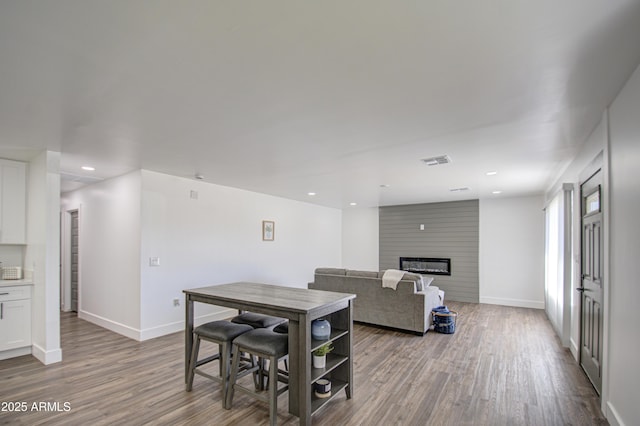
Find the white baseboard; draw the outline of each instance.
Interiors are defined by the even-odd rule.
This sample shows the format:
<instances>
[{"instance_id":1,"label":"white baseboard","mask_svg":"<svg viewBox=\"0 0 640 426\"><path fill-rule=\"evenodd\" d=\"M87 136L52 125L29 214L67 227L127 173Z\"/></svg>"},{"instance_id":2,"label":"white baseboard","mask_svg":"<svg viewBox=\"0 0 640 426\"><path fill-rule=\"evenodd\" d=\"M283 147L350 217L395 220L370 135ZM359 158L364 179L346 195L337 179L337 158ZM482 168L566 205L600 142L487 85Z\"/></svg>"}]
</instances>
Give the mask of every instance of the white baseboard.
<instances>
[{"instance_id":1,"label":"white baseboard","mask_svg":"<svg viewBox=\"0 0 640 426\"><path fill-rule=\"evenodd\" d=\"M608 421L611 426L625 426L624 422L621 420L619 415L611 403L612 402L607 402L607 410L606 417Z\"/></svg>"},{"instance_id":2,"label":"white baseboard","mask_svg":"<svg viewBox=\"0 0 640 426\"><path fill-rule=\"evenodd\" d=\"M20 356L28 355L32 354L32 350L31 346L27 346L22 348L12 349L0 352L0 360L3 360Z\"/></svg>"},{"instance_id":3,"label":"white baseboard","mask_svg":"<svg viewBox=\"0 0 640 426\"><path fill-rule=\"evenodd\" d=\"M570 339L570 350L575 360L578 361L579 357L579 350L577 342L576 342L572 339Z\"/></svg>"},{"instance_id":4,"label":"white baseboard","mask_svg":"<svg viewBox=\"0 0 640 426\"><path fill-rule=\"evenodd\" d=\"M125 325L106 318L82 310L78 312L78 317L82 319L114 332L135 340L139 340L140 331L131 327Z\"/></svg>"},{"instance_id":5,"label":"white baseboard","mask_svg":"<svg viewBox=\"0 0 640 426\"><path fill-rule=\"evenodd\" d=\"M521 307L526 308L543 309L545 308L544 301L527 300L517 299L502 298L488 297L480 297L480 303L508 306Z\"/></svg>"},{"instance_id":6,"label":"white baseboard","mask_svg":"<svg viewBox=\"0 0 640 426\"><path fill-rule=\"evenodd\" d=\"M184 320L174 322L142 330L130 327L120 323L111 320L85 311L78 312L78 317L87 321L124 336L138 341L142 341L185 330L185 324ZM196 327L197 326L207 322L229 318L237 314L237 311L232 309L225 309L222 311L197 317L194 321Z\"/></svg>"},{"instance_id":7,"label":"white baseboard","mask_svg":"<svg viewBox=\"0 0 640 426\"><path fill-rule=\"evenodd\" d=\"M42 348L38 345L33 343L31 352L33 356L45 365L60 362L62 361L62 352L61 348L57 348L52 350L46 350Z\"/></svg>"}]
</instances>

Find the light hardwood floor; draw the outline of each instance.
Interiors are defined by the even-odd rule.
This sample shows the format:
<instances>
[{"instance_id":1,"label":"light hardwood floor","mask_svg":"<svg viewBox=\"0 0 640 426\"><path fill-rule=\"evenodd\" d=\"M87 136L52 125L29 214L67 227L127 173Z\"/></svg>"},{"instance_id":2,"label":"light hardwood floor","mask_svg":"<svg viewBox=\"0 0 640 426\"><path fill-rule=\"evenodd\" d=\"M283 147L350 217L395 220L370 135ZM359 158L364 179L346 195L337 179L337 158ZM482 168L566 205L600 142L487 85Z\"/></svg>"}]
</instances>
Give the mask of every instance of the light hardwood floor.
<instances>
[{"instance_id":1,"label":"light hardwood floor","mask_svg":"<svg viewBox=\"0 0 640 426\"><path fill-rule=\"evenodd\" d=\"M447 335L430 332L423 337L357 324L354 328L354 352L355 386L353 399L347 401L344 392L311 418L315 425L606 425L596 393L567 350L561 347L542 310L450 302L447 306L459 312L456 334ZM221 408L219 384L196 375L193 392L185 393L183 378L183 333L178 333L144 342L133 341L67 314L61 314L62 363L44 366L30 356L0 361L0 402L27 402L28 412L18 413L0 412L0 424L23 425L258 425L269 423L267 405L238 394L230 411ZM279 398L278 423L296 425L299 419L288 414L286 393ZM33 402L59 403L59 411L32 411Z\"/></svg>"}]
</instances>

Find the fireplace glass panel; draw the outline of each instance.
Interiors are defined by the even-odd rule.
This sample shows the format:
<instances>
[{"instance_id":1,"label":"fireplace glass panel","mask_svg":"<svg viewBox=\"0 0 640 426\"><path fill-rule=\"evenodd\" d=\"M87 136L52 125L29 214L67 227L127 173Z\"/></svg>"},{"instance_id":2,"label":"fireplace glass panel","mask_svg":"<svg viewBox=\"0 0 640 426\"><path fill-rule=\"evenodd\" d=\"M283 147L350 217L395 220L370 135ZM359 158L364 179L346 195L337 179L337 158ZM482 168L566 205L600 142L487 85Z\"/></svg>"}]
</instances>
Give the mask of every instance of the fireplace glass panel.
<instances>
[{"instance_id":1,"label":"fireplace glass panel","mask_svg":"<svg viewBox=\"0 0 640 426\"><path fill-rule=\"evenodd\" d=\"M439 275L451 275L451 259L447 258L428 258L406 257L400 257L400 270L422 274Z\"/></svg>"}]
</instances>

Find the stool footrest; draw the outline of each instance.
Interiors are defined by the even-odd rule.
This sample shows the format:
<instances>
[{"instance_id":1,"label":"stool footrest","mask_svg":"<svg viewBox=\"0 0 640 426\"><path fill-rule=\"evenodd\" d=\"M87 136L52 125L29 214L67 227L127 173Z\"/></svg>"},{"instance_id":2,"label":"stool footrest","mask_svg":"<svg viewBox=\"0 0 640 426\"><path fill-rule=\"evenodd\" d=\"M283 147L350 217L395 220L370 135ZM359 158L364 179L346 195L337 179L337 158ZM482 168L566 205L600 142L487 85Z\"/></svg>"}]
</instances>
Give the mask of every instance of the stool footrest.
<instances>
[{"instance_id":1,"label":"stool footrest","mask_svg":"<svg viewBox=\"0 0 640 426\"><path fill-rule=\"evenodd\" d=\"M239 391L243 393L251 396L263 402L269 402L269 396L268 392L260 393L256 393L256 392L237 383L233 385L234 391ZM276 392L278 396L287 391L289 388L288 384L280 387Z\"/></svg>"},{"instance_id":2,"label":"stool footrest","mask_svg":"<svg viewBox=\"0 0 640 426\"><path fill-rule=\"evenodd\" d=\"M212 375L196 369L195 371L194 369L194 373L207 378L218 382L222 382L223 381L221 377Z\"/></svg>"},{"instance_id":3,"label":"stool footrest","mask_svg":"<svg viewBox=\"0 0 640 426\"><path fill-rule=\"evenodd\" d=\"M211 362L216 360L220 359L220 354L216 354L211 356L210 356L201 360L198 360L195 365L196 368L200 366Z\"/></svg>"}]
</instances>

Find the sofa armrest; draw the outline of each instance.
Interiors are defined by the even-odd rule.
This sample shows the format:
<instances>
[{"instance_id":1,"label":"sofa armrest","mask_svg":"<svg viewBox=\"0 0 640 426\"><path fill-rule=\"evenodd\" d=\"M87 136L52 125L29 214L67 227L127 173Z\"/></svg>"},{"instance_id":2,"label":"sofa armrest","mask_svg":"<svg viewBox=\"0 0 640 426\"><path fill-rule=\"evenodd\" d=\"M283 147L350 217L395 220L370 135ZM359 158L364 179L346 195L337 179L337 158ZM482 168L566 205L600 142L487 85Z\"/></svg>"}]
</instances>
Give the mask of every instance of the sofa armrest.
<instances>
[{"instance_id":1,"label":"sofa armrest","mask_svg":"<svg viewBox=\"0 0 640 426\"><path fill-rule=\"evenodd\" d=\"M441 292L439 288L435 286L429 286L419 293L423 293L425 298L424 308L425 322L425 329L428 329L432 324L432 315L431 310L436 307L442 305L442 301Z\"/></svg>"}]
</instances>

